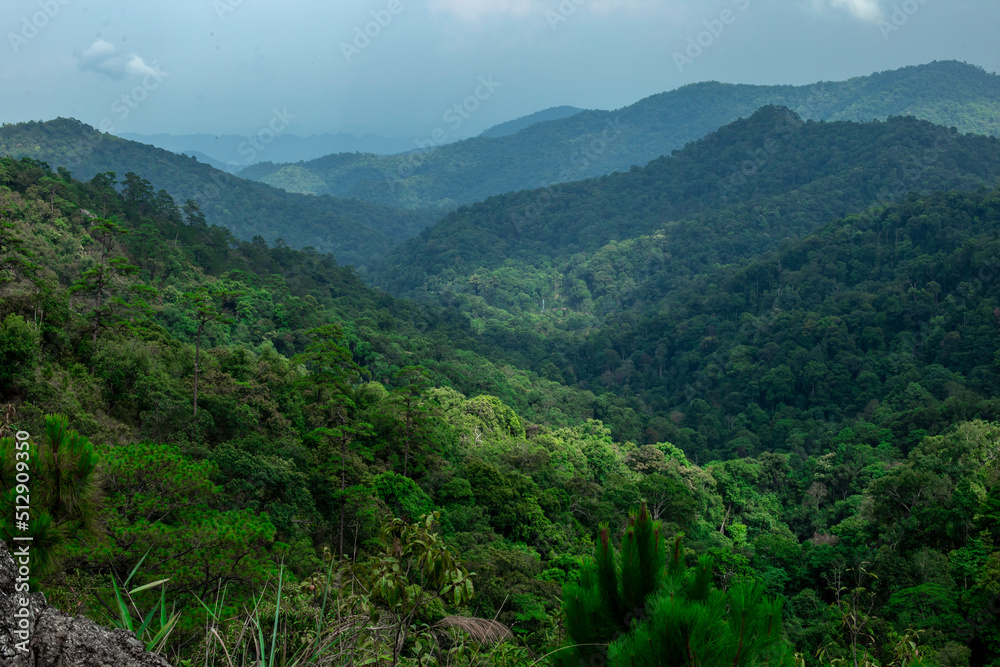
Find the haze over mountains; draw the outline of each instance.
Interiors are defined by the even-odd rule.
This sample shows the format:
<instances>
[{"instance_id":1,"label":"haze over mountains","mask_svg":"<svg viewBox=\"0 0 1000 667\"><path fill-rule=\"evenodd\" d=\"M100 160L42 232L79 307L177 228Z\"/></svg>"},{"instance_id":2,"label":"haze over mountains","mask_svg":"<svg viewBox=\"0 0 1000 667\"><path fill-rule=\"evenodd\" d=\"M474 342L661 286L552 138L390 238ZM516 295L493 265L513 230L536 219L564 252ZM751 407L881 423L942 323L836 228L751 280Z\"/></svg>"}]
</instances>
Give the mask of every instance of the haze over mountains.
<instances>
[{"instance_id":1,"label":"haze over mountains","mask_svg":"<svg viewBox=\"0 0 1000 667\"><path fill-rule=\"evenodd\" d=\"M289 193L262 183L241 179L185 156L99 132L73 119L58 119L50 122L7 125L0 128L0 153L43 160L54 167L66 167L78 178L89 179L100 173L115 172L120 182L130 172L152 183L154 191L163 189L180 204L191 198L198 202L209 223L228 227L237 237L248 240L258 235L270 244L280 238L298 248L310 246L325 252L335 252L340 263L361 265L390 248L393 244L418 232L436 218L433 212L392 209L363 201L311 196Z\"/></svg>"},{"instance_id":2,"label":"haze over mountains","mask_svg":"<svg viewBox=\"0 0 1000 667\"><path fill-rule=\"evenodd\" d=\"M572 116L585 110L569 106L554 107L499 124L482 132L479 137L497 138L512 135L537 123L554 120L558 120Z\"/></svg>"},{"instance_id":3,"label":"haze over mountains","mask_svg":"<svg viewBox=\"0 0 1000 667\"><path fill-rule=\"evenodd\" d=\"M262 127L261 136L229 134L141 134L124 132L118 135L124 139L150 145L176 153L195 157L200 161L233 174L261 162L287 163L309 161L334 153L368 153L386 155L409 152L414 146L416 137L385 137L372 134L358 136L348 133L327 133L303 137L289 131L276 133ZM483 131L480 136L498 137L511 135L535 123L560 119L579 113L582 109L561 105L502 123Z\"/></svg>"},{"instance_id":4,"label":"haze over mountains","mask_svg":"<svg viewBox=\"0 0 1000 667\"><path fill-rule=\"evenodd\" d=\"M322 134L305 137L295 135L291 130L278 133L268 132L268 128L263 128L264 136L253 143L253 137L233 134L214 135L204 134L192 134L188 135L123 133L118 135L125 139L152 145L175 153L192 155L208 163L234 173L253 164L266 160L274 162L294 162L314 159L331 153L348 152L359 152L381 154L404 152L412 148L413 138L394 138L369 135L358 137L349 133ZM198 154L205 156L211 161L203 160Z\"/></svg>"},{"instance_id":5,"label":"haze over mountains","mask_svg":"<svg viewBox=\"0 0 1000 667\"><path fill-rule=\"evenodd\" d=\"M449 208L505 192L582 179L642 165L767 104L783 103L804 118L866 120L904 114L933 121L948 120L963 133L1000 134L1000 78L973 66L954 62L938 62L840 82L802 86L753 86L704 83L657 95L615 112L578 110L561 106L503 124L474 139L436 147L433 136L426 139L427 150L395 155L337 153L309 162L281 166L262 163L240 171L239 178L201 162L143 144L113 137L103 140L97 131L72 121L5 125L0 130L0 151L68 167L74 175L87 179L100 172L134 173L171 194L177 201L198 200L210 224L223 224L243 239L259 235L269 243L279 238L294 247L310 247L335 253L341 262L364 267L395 244L419 232Z\"/></svg>"},{"instance_id":6,"label":"haze over mountains","mask_svg":"<svg viewBox=\"0 0 1000 667\"><path fill-rule=\"evenodd\" d=\"M290 191L358 198L385 205L414 209L432 206L451 207L480 200L495 194L587 178L641 166L768 104L787 106L806 120L850 120L862 122L899 115L913 116L967 132L1000 135L1000 77L973 66L948 60L841 81L799 86L758 86L705 82L652 96L616 111L585 111L565 118L532 124L512 135L496 137L482 136L454 143L443 143L430 133L418 141L424 147L406 154L389 156L338 154L302 163L282 165L265 162L243 170L240 176L269 183ZM448 126L438 128L446 135Z\"/></svg>"}]
</instances>

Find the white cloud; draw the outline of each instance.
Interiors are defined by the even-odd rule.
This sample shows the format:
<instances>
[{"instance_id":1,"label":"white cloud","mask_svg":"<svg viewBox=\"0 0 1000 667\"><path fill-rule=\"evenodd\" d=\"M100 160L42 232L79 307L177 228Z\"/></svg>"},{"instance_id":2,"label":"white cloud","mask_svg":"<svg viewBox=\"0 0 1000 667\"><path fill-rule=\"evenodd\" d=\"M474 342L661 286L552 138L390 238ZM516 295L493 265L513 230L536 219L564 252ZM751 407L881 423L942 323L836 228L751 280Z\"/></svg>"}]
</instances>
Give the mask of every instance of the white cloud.
<instances>
[{"instance_id":1,"label":"white cloud","mask_svg":"<svg viewBox=\"0 0 1000 667\"><path fill-rule=\"evenodd\" d=\"M489 16L510 16L516 18L523 18L535 10L534 2L530 0L430 0L429 7L432 11L452 14L466 21L477 22Z\"/></svg>"},{"instance_id":2,"label":"white cloud","mask_svg":"<svg viewBox=\"0 0 1000 667\"><path fill-rule=\"evenodd\" d=\"M141 57L136 54L131 54L130 58L126 66L126 71L140 76L153 75L159 71L155 65L151 65L145 62Z\"/></svg>"},{"instance_id":3,"label":"white cloud","mask_svg":"<svg viewBox=\"0 0 1000 667\"><path fill-rule=\"evenodd\" d=\"M89 70L105 74L114 78L122 78L124 74L123 64L114 45L102 39L98 39L89 47L78 56L78 64L80 69L84 71Z\"/></svg>"},{"instance_id":4,"label":"white cloud","mask_svg":"<svg viewBox=\"0 0 1000 667\"><path fill-rule=\"evenodd\" d=\"M142 76L163 74L155 63L151 65L138 55L133 53L129 54L120 53L114 45L102 39L97 39L93 44L77 56L78 67L82 71L93 71L117 80L124 78L129 75Z\"/></svg>"},{"instance_id":5,"label":"white cloud","mask_svg":"<svg viewBox=\"0 0 1000 667\"><path fill-rule=\"evenodd\" d=\"M848 12L857 18L867 21L876 21L882 18L883 12L880 4L880 0L829 0L829 4L833 9L843 10ZM826 2L822 2L819 4L826 4Z\"/></svg>"}]
</instances>

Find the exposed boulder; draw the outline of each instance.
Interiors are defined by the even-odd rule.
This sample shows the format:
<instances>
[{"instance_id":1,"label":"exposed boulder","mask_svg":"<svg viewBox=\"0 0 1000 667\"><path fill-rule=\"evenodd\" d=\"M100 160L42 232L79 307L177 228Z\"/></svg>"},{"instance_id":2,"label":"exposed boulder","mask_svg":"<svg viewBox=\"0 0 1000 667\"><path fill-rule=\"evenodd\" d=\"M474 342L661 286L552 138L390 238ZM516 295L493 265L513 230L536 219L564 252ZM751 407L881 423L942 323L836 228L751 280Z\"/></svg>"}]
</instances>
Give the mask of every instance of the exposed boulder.
<instances>
[{"instance_id":1,"label":"exposed boulder","mask_svg":"<svg viewBox=\"0 0 1000 667\"><path fill-rule=\"evenodd\" d=\"M170 667L166 660L145 652L143 646L130 632L120 629L110 630L82 617L73 618L50 606L41 593L16 593L17 566L6 545L0 542L0 665L7 667ZM19 650L18 645L24 639L15 632L21 629L18 613L27 615L26 623L29 637L26 643L20 645L28 651ZM27 612L22 611L21 597L28 597Z\"/></svg>"}]
</instances>

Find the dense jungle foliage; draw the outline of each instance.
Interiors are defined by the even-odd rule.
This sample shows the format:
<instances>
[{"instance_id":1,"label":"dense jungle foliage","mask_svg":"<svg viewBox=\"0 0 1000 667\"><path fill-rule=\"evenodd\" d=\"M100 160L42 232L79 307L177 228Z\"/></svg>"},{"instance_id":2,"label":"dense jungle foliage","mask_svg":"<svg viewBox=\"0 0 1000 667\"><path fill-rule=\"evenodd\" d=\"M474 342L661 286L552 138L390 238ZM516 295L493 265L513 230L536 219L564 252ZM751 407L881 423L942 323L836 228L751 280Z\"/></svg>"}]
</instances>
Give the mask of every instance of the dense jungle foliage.
<instances>
[{"instance_id":1,"label":"dense jungle foliage","mask_svg":"<svg viewBox=\"0 0 1000 667\"><path fill-rule=\"evenodd\" d=\"M251 664L262 651L240 631L274 626L288 652L323 646L328 664L532 664L583 658L592 665L677 655L676 664L996 665L1000 659L1000 434L997 422L1000 192L993 187L926 195L852 214L751 261L716 262L662 293L640 289L601 325L567 326L561 312L503 314L511 328L467 317L471 302L457 294L451 307L402 301L367 286L328 255L236 239L229 230L208 225L196 201L178 204L136 174L101 174L85 183L35 160L1 158L0 168L0 390L4 407L0 483L9 494L15 431L32 433L42 523L36 522L36 583L59 607L129 627L177 664L223 664L226 652ZM960 156L985 146L981 168L955 177L973 189L997 174L987 159L994 140L955 139ZM135 604L127 621L117 601L128 594ZM3 515L0 530L9 536L12 517ZM902 136L920 123L899 120Z\"/></svg>"}]
</instances>

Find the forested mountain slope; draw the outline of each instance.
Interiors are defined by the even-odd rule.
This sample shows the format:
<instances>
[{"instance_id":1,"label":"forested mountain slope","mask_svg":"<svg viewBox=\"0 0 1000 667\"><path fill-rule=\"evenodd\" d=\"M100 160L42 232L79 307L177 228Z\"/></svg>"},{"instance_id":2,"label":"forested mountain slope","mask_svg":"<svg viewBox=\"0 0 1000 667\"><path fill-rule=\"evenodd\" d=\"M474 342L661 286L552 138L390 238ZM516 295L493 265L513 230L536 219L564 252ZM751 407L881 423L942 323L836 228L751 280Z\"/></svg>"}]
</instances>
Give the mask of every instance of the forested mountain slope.
<instances>
[{"instance_id":1,"label":"forested mountain slope","mask_svg":"<svg viewBox=\"0 0 1000 667\"><path fill-rule=\"evenodd\" d=\"M628 172L546 189L505 194L455 211L373 264L375 280L392 292L414 294L458 293L481 297L484 305L512 312L539 311L543 297L551 308L563 307L600 316L628 305L647 276L656 275L656 289L668 289L674 277L694 274L714 264L741 261L778 246L783 239L807 233L831 219L901 197L907 192L970 188L995 183L1000 176L1000 139L961 134L912 118L894 118L884 122L805 122L783 107L765 107L747 119L733 123L669 156ZM642 246L649 252L631 254L625 265L615 257L615 246L641 236L654 237ZM641 298L656 298L647 291Z\"/></svg>"},{"instance_id":2,"label":"forested mountain slope","mask_svg":"<svg viewBox=\"0 0 1000 667\"><path fill-rule=\"evenodd\" d=\"M356 198L403 208L452 207L508 192L594 177L643 165L767 105L785 105L807 120L847 120L863 122L895 116L912 116L967 132L1000 136L1000 77L971 65L947 61L873 74L840 82L825 82L802 86L759 86L706 82L655 95L616 111L585 111L563 119L534 124L513 135L496 138L483 137L447 144L430 129L415 152L391 156L343 153L291 165L260 163L243 171L240 175L294 191ZM445 122L438 130L447 136L453 127Z\"/></svg>"},{"instance_id":3,"label":"forested mountain slope","mask_svg":"<svg viewBox=\"0 0 1000 667\"><path fill-rule=\"evenodd\" d=\"M673 561L722 591L752 590L784 605L768 635L809 667L867 659L979 667L1000 659L1000 642L989 615L1000 583L1000 428L973 417L997 418L1000 191L938 193L846 218L741 269L720 266L652 307L597 331L586 343L553 336L557 349L537 349L513 325L505 334L531 363L546 353L568 373L601 373L601 388L639 397L636 436L617 440L594 413L629 417L621 399L546 382L505 362L499 332L477 335L460 313L397 300L365 286L326 255L239 241L162 199L148 209L98 182L81 183L30 160L0 159L0 486L12 494L14 433L30 433L37 461L63 466L59 477L31 472L33 512L45 512L61 530L34 534L32 584L53 603L105 622L130 571L135 609L123 611L146 643L179 613L164 649L174 665L245 648L235 637L248 626L290 654L332 635L324 657L411 665L484 663L496 655L509 665L532 666L568 644L560 608L585 580L579 559L604 542L617 549L628 511L645 502L664 548L683 532ZM72 504L53 492L59 479L74 487ZM495 628L490 618L505 625L488 644L475 632ZM202 600L218 616L208 631ZM13 525L6 513L0 519L4 540ZM849 621L864 617L862 634ZM626 418L614 430L631 432Z\"/></svg>"},{"instance_id":4,"label":"forested mountain slope","mask_svg":"<svg viewBox=\"0 0 1000 667\"><path fill-rule=\"evenodd\" d=\"M651 418L651 440L667 439L704 458L788 448L815 452L826 432L861 421L892 433L896 442L907 448L956 421L976 417L1000 419L1000 341L1000 190L983 190L978 193L952 192L919 197L833 222L811 235L745 265L721 268L687 279L643 305L611 317L558 360L574 370L582 385L640 398ZM641 242L621 254L649 252Z\"/></svg>"},{"instance_id":5,"label":"forested mountain slope","mask_svg":"<svg viewBox=\"0 0 1000 667\"><path fill-rule=\"evenodd\" d=\"M0 154L42 160L54 168L65 167L75 176L86 180L105 172L115 172L119 181L124 181L126 173L133 173L163 189L179 203L191 199L198 202L209 223L228 227L238 239L249 240L258 235L270 244L280 238L293 247L313 247L323 252L334 252L339 263L363 266L373 257L384 252L395 243L416 233L435 218L434 214L391 209L361 201L291 194L264 184L239 178L188 157L102 133L74 119L60 119L43 123L31 122L0 126Z\"/></svg>"}]
</instances>

